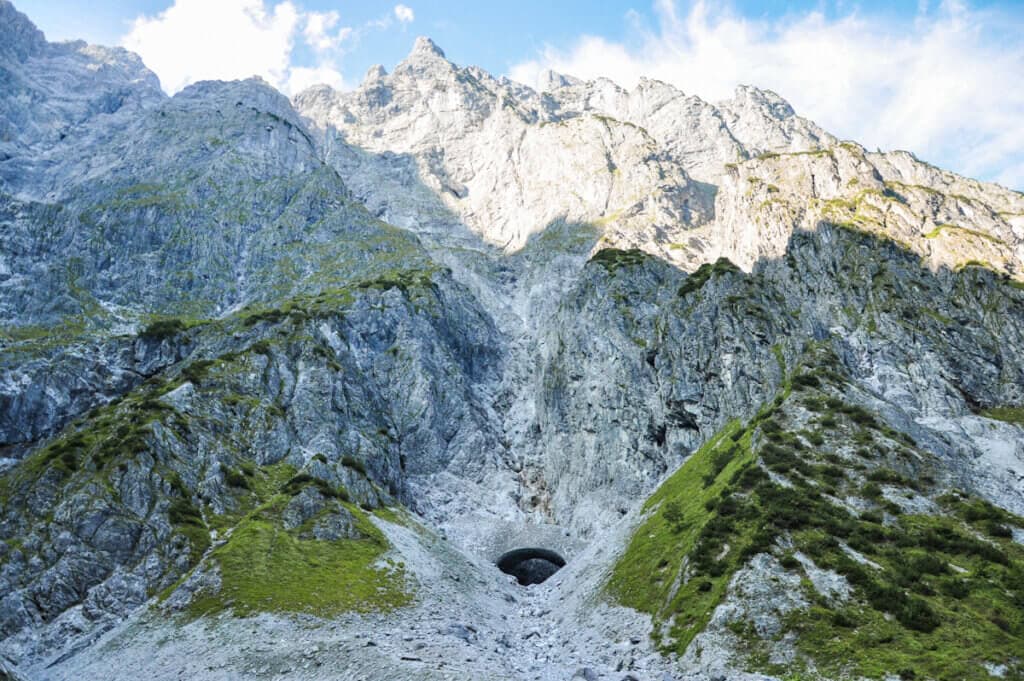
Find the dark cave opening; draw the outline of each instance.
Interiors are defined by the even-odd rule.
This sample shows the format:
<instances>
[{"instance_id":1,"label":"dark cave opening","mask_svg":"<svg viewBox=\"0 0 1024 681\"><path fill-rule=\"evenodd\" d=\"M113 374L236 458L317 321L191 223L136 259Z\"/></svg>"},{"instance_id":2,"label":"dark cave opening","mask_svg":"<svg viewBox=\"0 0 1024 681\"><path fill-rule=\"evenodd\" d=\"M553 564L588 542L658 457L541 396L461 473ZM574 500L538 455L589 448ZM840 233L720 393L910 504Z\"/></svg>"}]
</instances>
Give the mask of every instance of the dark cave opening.
<instances>
[{"instance_id":1,"label":"dark cave opening","mask_svg":"<svg viewBox=\"0 0 1024 681\"><path fill-rule=\"evenodd\" d=\"M497 567L503 572L515 577L520 585L526 586L544 582L564 566L566 562L564 558L554 551L541 548L521 548L504 553L496 562Z\"/></svg>"}]
</instances>

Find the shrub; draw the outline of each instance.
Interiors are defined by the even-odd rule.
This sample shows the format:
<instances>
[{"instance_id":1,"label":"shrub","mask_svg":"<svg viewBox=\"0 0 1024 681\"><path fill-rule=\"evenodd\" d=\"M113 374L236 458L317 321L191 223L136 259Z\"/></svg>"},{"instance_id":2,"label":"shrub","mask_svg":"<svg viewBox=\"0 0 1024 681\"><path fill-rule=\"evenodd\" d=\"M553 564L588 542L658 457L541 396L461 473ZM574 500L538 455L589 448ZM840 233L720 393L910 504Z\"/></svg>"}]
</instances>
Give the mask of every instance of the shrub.
<instances>
[{"instance_id":1,"label":"shrub","mask_svg":"<svg viewBox=\"0 0 1024 681\"><path fill-rule=\"evenodd\" d=\"M854 434L853 439L854 443L860 446L869 447L876 445L872 435L868 430L860 429Z\"/></svg>"},{"instance_id":2,"label":"shrub","mask_svg":"<svg viewBox=\"0 0 1024 681\"><path fill-rule=\"evenodd\" d=\"M623 267L631 267L643 264L650 256L643 252L637 249L622 250L612 248L608 248L600 251L593 256L589 261L594 263L599 264L610 274Z\"/></svg>"},{"instance_id":3,"label":"shrub","mask_svg":"<svg viewBox=\"0 0 1024 681\"><path fill-rule=\"evenodd\" d=\"M283 310L273 309L251 314L244 318L243 324L247 326L253 326L258 323L265 321L273 323L280 321L287 316Z\"/></svg>"},{"instance_id":4,"label":"shrub","mask_svg":"<svg viewBox=\"0 0 1024 681\"><path fill-rule=\"evenodd\" d=\"M188 498L190 494L183 482L180 476L177 472L173 471L166 477L166 481L174 493L184 498Z\"/></svg>"},{"instance_id":5,"label":"shrub","mask_svg":"<svg viewBox=\"0 0 1024 681\"><path fill-rule=\"evenodd\" d=\"M793 388L797 390L802 390L808 388L819 388L821 385L820 379L816 376L812 374L800 374L793 377L792 382Z\"/></svg>"},{"instance_id":6,"label":"shrub","mask_svg":"<svg viewBox=\"0 0 1024 681\"><path fill-rule=\"evenodd\" d=\"M1008 565L1009 561L1008 557L999 547L966 535L951 528L943 526L934 528L929 528L911 535L910 540L923 548L954 554L979 556L990 562Z\"/></svg>"},{"instance_id":7,"label":"shrub","mask_svg":"<svg viewBox=\"0 0 1024 681\"><path fill-rule=\"evenodd\" d=\"M749 490L768 479L768 475L757 465L748 465L737 471L730 482L730 485L734 485L740 489Z\"/></svg>"},{"instance_id":8,"label":"shrub","mask_svg":"<svg viewBox=\"0 0 1024 681\"><path fill-rule=\"evenodd\" d=\"M714 562L708 569L708 574L713 577L720 577L725 574L727 567L725 563L721 562Z\"/></svg>"},{"instance_id":9,"label":"shrub","mask_svg":"<svg viewBox=\"0 0 1024 681\"><path fill-rule=\"evenodd\" d=\"M692 274L687 277L678 292L678 297L684 297L689 294L702 288L712 275L717 275L732 272L739 272L738 268L725 257L718 259L713 265L707 263L703 264Z\"/></svg>"},{"instance_id":10,"label":"shrub","mask_svg":"<svg viewBox=\"0 0 1024 681\"><path fill-rule=\"evenodd\" d=\"M226 466L224 470L225 482L231 487L243 489L250 489L251 487L249 480L243 472Z\"/></svg>"},{"instance_id":11,"label":"shrub","mask_svg":"<svg viewBox=\"0 0 1024 681\"><path fill-rule=\"evenodd\" d=\"M870 482L861 487L861 493L865 498L875 500L882 498L883 495L881 487L875 482Z\"/></svg>"},{"instance_id":12,"label":"shrub","mask_svg":"<svg viewBox=\"0 0 1024 681\"><path fill-rule=\"evenodd\" d=\"M845 472L841 467L831 464L827 465L819 466L815 469L821 477L831 481L834 483L845 478Z\"/></svg>"},{"instance_id":13,"label":"shrub","mask_svg":"<svg viewBox=\"0 0 1024 681\"><path fill-rule=\"evenodd\" d=\"M790 552L786 552L780 559L780 564L785 568L791 570L798 569L801 565L800 561Z\"/></svg>"},{"instance_id":14,"label":"shrub","mask_svg":"<svg viewBox=\"0 0 1024 681\"><path fill-rule=\"evenodd\" d=\"M840 610L833 613L831 619L833 626L844 628L856 628L857 623L847 612Z\"/></svg>"},{"instance_id":15,"label":"shrub","mask_svg":"<svg viewBox=\"0 0 1024 681\"><path fill-rule=\"evenodd\" d=\"M685 516L684 512L680 503L674 500L666 503L662 512L663 516L668 523L677 529L681 529Z\"/></svg>"},{"instance_id":16,"label":"shrub","mask_svg":"<svg viewBox=\"0 0 1024 681\"><path fill-rule=\"evenodd\" d=\"M890 469L884 468L880 468L872 471L868 474L868 480L878 483L883 483L897 485L904 485L909 486L909 481L902 475Z\"/></svg>"},{"instance_id":17,"label":"shrub","mask_svg":"<svg viewBox=\"0 0 1024 681\"><path fill-rule=\"evenodd\" d=\"M367 473L365 466L363 462L351 456L347 455L342 457L341 461L342 465L358 472L365 477Z\"/></svg>"},{"instance_id":18,"label":"shrub","mask_svg":"<svg viewBox=\"0 0 1024 681\"><path fill-rule=\"evenodd\" d=\"M866 511L859 516L861 520L868 523L879 524L883 523L883 517L879 512L875 511Z\"/></svg>"},{"instance_id":19,"label":"shrub","mask_svg":"<svg viewBox=\"0 0 1024 681\"><path fill-rule=\"evenodd\" d=\"M173 318L157 320L152 322L145 327L140 334L142 338L161 341L165 339L171 338L177 335L186 329L185 325L180 319Z\"/></svg>"},{"instance_id":20,"label":"shrub","mask_svg":"<svg viewBox=\"0 0 1024 681\"><path fill-rule=\"evenodd\" d=\"M767 467L776 472L784 473L794 469L807 477L813 472L812 467L795 453L791 447L774 443L769 443L762 448L760 453Z\"/></svg>"},{"instance_id":21,"label":"shrub","mask_svg":"<svg viewBox=\"0 0 1024 681\"><path fill-rule=\"evenodd\" d=\"M761 528L752 536L750 542L745 546L740 553L740 561L744 562L758 554L770 552L775 535L769 528Z\"/></svg>"},{"instance_id":22,"label":"shrub","mask_svg":"<svg viewBox=\"0 0 1024 681\"><path fill-rule=\"evenodd\" d=\"M976 499L968 503L961 504L961 513L965 520L972 523L984 520L995 521L1001 520L1003 514L995 506L988 502Z\"/></svg>"},{"instance_id":23,"label":"shrub","mask_svg":"<svg viewBox=\"0 0 1024 681\"><path fill-rule=\"evenodd\" d=\"M938 616L923 599L909 596L894 614L898 621L906 628L927 633L935 630L940 624Z\"/></svg>"},{"instance_id":24,"label":"shrub","mask_svg":"<svg viewBox=\"0 0 1024 681\"><path fill-rule=\"evenodd\" d=\"M942 593L951 597L958 599L966 598L970 593L970 585L968 581L960 579L947 579L939 582L939 587Z\"/></svg>"},{"instance_id":25,"label":"shrub","mask_svg":"<svg viewBox=\"0 0 1024 681\"><path fill-rule=\"evenodd\" d=\"M730 495L722 497L717 510L720 516L734 516L739 509L739 505L734 497Z\"/></svg>"},{"instance_id":26,"label":"shrub","mask_svg":"<svg viewBox=\"0 0 1024 681\"><path fill-rule=\"evenodd\" d=\"M204 378L209 368L215 364L213 360L204 359L198 360L183 369L181 373L185 379L197 386L201 385Z\"/></svg>"},{"instance_id":27,"label":"shrub","mask_svg":"<svg viewBox=\"0 0 1024 681\"><path fill-rule=\"evenodd\" d=\"M703 483L705 488L710 487L732 459L738 450L738 445L734 444L727 449L721 449L715 452L712 458L710 470L703 478Z\"/></svg>"},{"instance_id":28,"label":"shrub","mask_svg":"<svg viewBox=\"0 0 1024 681\"><path fill-rule=\"evenodd\" d=\"M335 488L325 481L321 479L305 473L299 473L289 480L282 488L282 490L292 496L297 496L305 487L314 486L324 496L330 498L336 498L344 501L348 501L348 496L347 492L343 487Z\"/></svg>"},{"instance_id":29,"label":"shrub","mask_svg":"<svg viewBox=\"0 0 1024 681\"><path fill-rule=\"evenodd\" d=\"M168 520L175 525L193 525L201 527L206 527L200 512L188 499L176 498L172 501L168 511Z\"/></svg>"},{"instance_id":30,"label":"shrub","mask_svg":"<svg viewBox=\"0 0 1024 681\"><path fill-rule=\"evenodd\" d=\"M818 431L806 432L805 436L810 443L815 446L820 446L824 444L825 440L824 436Z\"/></svg>"},{"instance_id":31,"label":"shrub","mask_svg":"<svg viewBox=\"0 0 1024 681\"><path fill-rule=\"evenodd\" d=\"M803 400L803 405L810 411L817 413L825 411L825 405L823 399L816 397L808 397Z\"/></svg>"},{"instance_id":32,"label":"shrub","mask_svg":"<svg viewBox=\"0 0 1024 681\"><path fill-rule=\"evenodd\" d=\"M914 580L920 579L922 575L930 574L933 575L940 575L945 574L948 570L948 564L942 559L931 553L911 555L903 566L904 572Z\"/></svg>"},{"instance_id":33,"label":"shrub","mask_svg":"<svg viewBox=\"0 0 1024 681\"><path fill-rule=\"evenodd\" d=\"M258 341L251 346L251 351L257 354L266 355L270 355L271 351L271 346L269 340L263 339Z\"/></svg>"},{"instance_id":34,"label":"shrub","mask_svg":"<svg viewBox=\"0 0 1024 681\"><path fill-rule=\"evenodd\" d=\"M845 406L842 411L856 424L863 426L878 428L878 422L872 414L866 410L858 406Z\"/></svg>"},{"instance_id":35,"label":"shrub","mask_svg":"<svg viewBox=\"0 0 1024 681\"><path fill-rule=\"evenodd\" d=\"M990 536L998 538L1012 538L1013 534L1011 529L1009 526L993 521L986 524L986 531Z\"/></svg>"}]
</instances>

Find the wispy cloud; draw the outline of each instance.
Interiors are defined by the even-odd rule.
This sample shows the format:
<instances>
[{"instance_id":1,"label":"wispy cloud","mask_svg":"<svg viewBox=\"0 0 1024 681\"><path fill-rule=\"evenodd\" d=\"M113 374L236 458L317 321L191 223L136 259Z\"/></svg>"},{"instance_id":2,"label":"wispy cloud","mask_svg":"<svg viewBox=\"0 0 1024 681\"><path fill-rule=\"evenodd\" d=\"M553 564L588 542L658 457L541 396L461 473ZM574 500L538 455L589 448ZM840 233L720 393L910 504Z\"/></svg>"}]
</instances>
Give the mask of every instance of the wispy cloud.
<instances>
[{"instance_id":1,"label":"wispy cloud","mask_svg":"<svg viewBox=\"0 0 1024 681\"><path fill-rule=\"evenodd\" d=\"M346 39L351 36L353 29L348 27L337 28L341 18L338 12L333 10L326 12L310 12L305 15L305 27L303 33L306 43L318 51L327 51L339 48Z\"/></svg>"},{"instance_id":2,"label":"wispy cloud","mask_svg":"<svg viewBox=\"0 0 1024 681\"><path fill-rule=\"evenodd\" d=\"M394 15L399 22L404 24L413 22L415 19L415 14L412 8L403 4L399 4L394 7Z\"/></svg>"},{"instance_id":3,"label":"wispy cloud","mask_svg":"<svg viewBox=\"0 0 1024 681\"><path fill-rule=\"evenodd\" d=\"M842 137L855 139L870 147L909 149L926 159L964 173L1017 188L1024 187L1024 29L1022 17L975 8L948 0L933 9L921 1L916 17L904 23L856 11L833 18L814 11L773 20L751 19L726 6L701 0L682 6L671 0L659 0L654 4L656 27L646 28L636 13L627 15L628 37L624 43L582 34L569 46L546 46L538 55L511 68L510 77L532 85L544 67L585 78L604 76L630 87L642 76L657 78L713 101L728 97L736 84L747 83L775 90L792 102L797 111Z\"/></svg>"},{"instance_id":4,"label":"wispy cloud","mask_svg":"<svg viewBox=\"0 0 1024 681\"><path fill-rule=\"evenodd\" d=\"M340 89L345 87L341 67L347 46L355 44L369 31L388 29L396 23L403 26L414 21L415 13L411 7L401 4L376 19L356 27L343 25L343 16L337 11L307 11L293 1L243 0L175 0L170 7L156 15L137 17L121 44L139 54L150 69L158 75L165 90L174 94L195 81L210 79L239 79L258 75L289 95L313 84L325 83ZM302 44L313 54L313 64L299 61L296 48Z\"/></svg>"}]
</instances>

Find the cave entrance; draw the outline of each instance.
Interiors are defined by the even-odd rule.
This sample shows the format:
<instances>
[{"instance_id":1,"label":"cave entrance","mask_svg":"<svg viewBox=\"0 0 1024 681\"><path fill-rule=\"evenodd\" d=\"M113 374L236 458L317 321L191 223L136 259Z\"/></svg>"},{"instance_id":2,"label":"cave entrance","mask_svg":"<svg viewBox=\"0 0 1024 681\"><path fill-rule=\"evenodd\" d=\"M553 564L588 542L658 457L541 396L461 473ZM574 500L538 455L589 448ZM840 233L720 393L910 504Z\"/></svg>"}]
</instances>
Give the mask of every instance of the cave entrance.
<instances>
[{"instance_id":1,"label":"cave entrance","mask_svg":"<svg viewBox=\"0 0 1024 681\"><path fill-rule=\"evenodd\" d=\"M521 548L504 553L496 562L497 567L504 573L514 576L521 585L527 586L544 582L564 566L566 562L564 558L554 551L541 548Z\"/></svg>"}]
</instances>

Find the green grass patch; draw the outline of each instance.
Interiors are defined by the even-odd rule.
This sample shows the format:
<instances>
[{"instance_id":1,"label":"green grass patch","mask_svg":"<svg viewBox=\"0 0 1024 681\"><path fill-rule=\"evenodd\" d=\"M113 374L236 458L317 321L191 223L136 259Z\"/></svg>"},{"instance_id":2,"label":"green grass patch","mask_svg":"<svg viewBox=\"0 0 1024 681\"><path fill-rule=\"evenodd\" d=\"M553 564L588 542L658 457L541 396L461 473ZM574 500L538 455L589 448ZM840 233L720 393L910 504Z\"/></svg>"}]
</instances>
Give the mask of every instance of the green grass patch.
<instances>
[{"instance_id":1,"label":"green grass patch","mask_svg":"<svg viewBox=\"0 0 1024 681\"><path fill-rule=\"evenodd\" d=\"M145 339L159 341L170 339L175 337L181 334L199 322L172 317L158 317L153 319L140 331L139 336Z\"/></svg>"},{"instance_id":2,"label":"green grass patch","mask_svg":"<svg viewBox=\"0 0 1024 681\"><path fill-rule=\"evenodd\" d=\"M901 517L896 525L854 531L871 533L857 548L881 568L860 565L835 546L824 542L813 547L806 537L798 537L798 547L813 553L817 564L839 571L855 586L856 598L847 604L793 613L787 622L787 630L797 634L797 647L826 678L857 678L882 679L895 670L912 670L913 678L981 681L991 678L983 664L1008 664L1007 679L1024 679L1024 667L1015 651L1024 650L1024 549L1007 539L994 542L978 538L957 517L916 515Z\"/></svg>"},{"instance_id":3,"label":"green grass patch","mask_svg":"<svg viewBox=\"0 0 1024 681\"><path fill-rule=\"evenodd\" d=\"M969 235L996 244L1003 245L1003 241L987 233L972 229L952 224L940 224L923 236L928 239L933 239L938 237L944 232L960 235Z\"/></svg>"},{"instance_id":4,"label":"green grass patch","mask_svg":"<svg viewBox=\"0 0 1024 681\"><path fill-rule=\"evenodd\" d=\"M988 418L1016 424L1024 425L1024 407L1013 407L1005 406L1003 407L995 407L982 410L979 414Z\"/></svg>"},{"instance_id":5,"label":"green grass patch","mask_svg":"<svg viewBox=\"0 0 1024 681\"><path fill-rule=\"evenodd\" d=\"M606 588L609 594L622 604L653 615L659 620L673 621L668 640L658 642L663 650L683 651L695 635L704 629L713 611L724 595L729 575L741 551L731 550L721 563L722 567L713 569L718 575L698 575L681 584L680 574L685 561L702 542L703 531L713 519L727 517L729 502L722 504L722 493L731 477L752 461L749 448L751 434L743 429L739 421L732 421L688 459L684 465L651 496L643 508L651 514L635 533L628 549L616 565Z\"/></svg>"},{"instance_id":6,"label":"green grass patch","mask_svg":"<svg viewBox=\"0 0 1024 681\"><path fill-rule=\"evenodd\" d=\"M284 490L288 483L297 476L297 468L285 462L264 466L254 466L249 462L243 462L240 467L247 480L247 485L244 489L238 488L228 491L234 493L235 505L230 512L219 514L209 513L207 519L208 525L221 533L235 526L245 517L259 507L266 504L273 498ZM252 472L247 474L244 468L250 468Z\"/></svg>"},{"instance_id":7,"label":"green grass patch","mask_svg":"<svg viewBox=\"0 0 1024 681\"><path fill-rule=\"evenodd\" d=\"M740 272L739 268L726 258L722 257L717 260L714 264L707 263L703 264L694 272L687 277L678 292L679 297L684 297L693 292L699 290L714 276L718 276L723 274Z\"/></svg>"},{"instance_id":8,"label":"green grass patch","mask_svg":"<svg viewBox=\"0 0 1024 681\"><path fill-rule=\"evenodd\" d=\"M391 610L408 604L412 597L407 589L404 569L398 565L383 566L379 564L389 545L384 536L359 508L350 504L344 505L355 519L362 539L327 541L299 538L297 532L285 530L277 519L287 500L287 496L281 495L239 523L227 542L213 551L210 558L220 569L221 589L217 594L200 596L189 607L193 615L202 615L228 610L241 617L261 612L304 613L327 617L348 611L368 611Z\"/></svg>"},{"instance_id":9,"label":"green grass patch","mask_svg":"<svg viewBox=\"0 0 1024 681\"><path fill-rule=\"evenodd\" d=\"M813 668L824 678L882 679L891 673L909 679L989 679L985 664L1006 665L1008 679L1024 679L1022 659L1013 652L1024 650L1024 548L1012 541L1014 527L1024 527L1024 520L961 492L938 497L943 511L936 515L908 515L882 497L882 485L909 494L925 494L935 486L926 466L907 467L904 453L917 448L912 439L893 430L870 411L823 392L824 387L806 381L796 399L830 420L821 430L795 430L786 407L787 390L765 407L746 429L734 421L690 458L647 502L648 517L637 530L607 585L608 591L618 602L653 615L656 643L662 651L683 654L723 599L731 577L751 556L764 552L775 554L787 570L804 570L793 554L798 550L820 566L842 574L853 589L847 601L821 597L805 578L809 607L786 615L780 636L764 642L742 622L732 627L744 642L748 669L783 676ZM771 662L774 642L792 633L799 655L790 664ZM832 500L855 495L868 499L873 507L857 515ZM852 444L872 448L869 468L861 458L841 454ZM789 486L770 480L761 466L787 478ZM870 562L862 562L849 551L853 550Z\"/></svg>"},{"instance_id":10,"label":"green grass patch","mask_svg":"<svg viewBox=\"0 0 1024 681\"><path fill-rule=\"evenodd\" d=\"M589 261L601 265L609 274L613 274L620 268L642 265L650 256L638 249L623 250L612 248L608 248L598 251Z\"/></svg>"}]
</instances>

